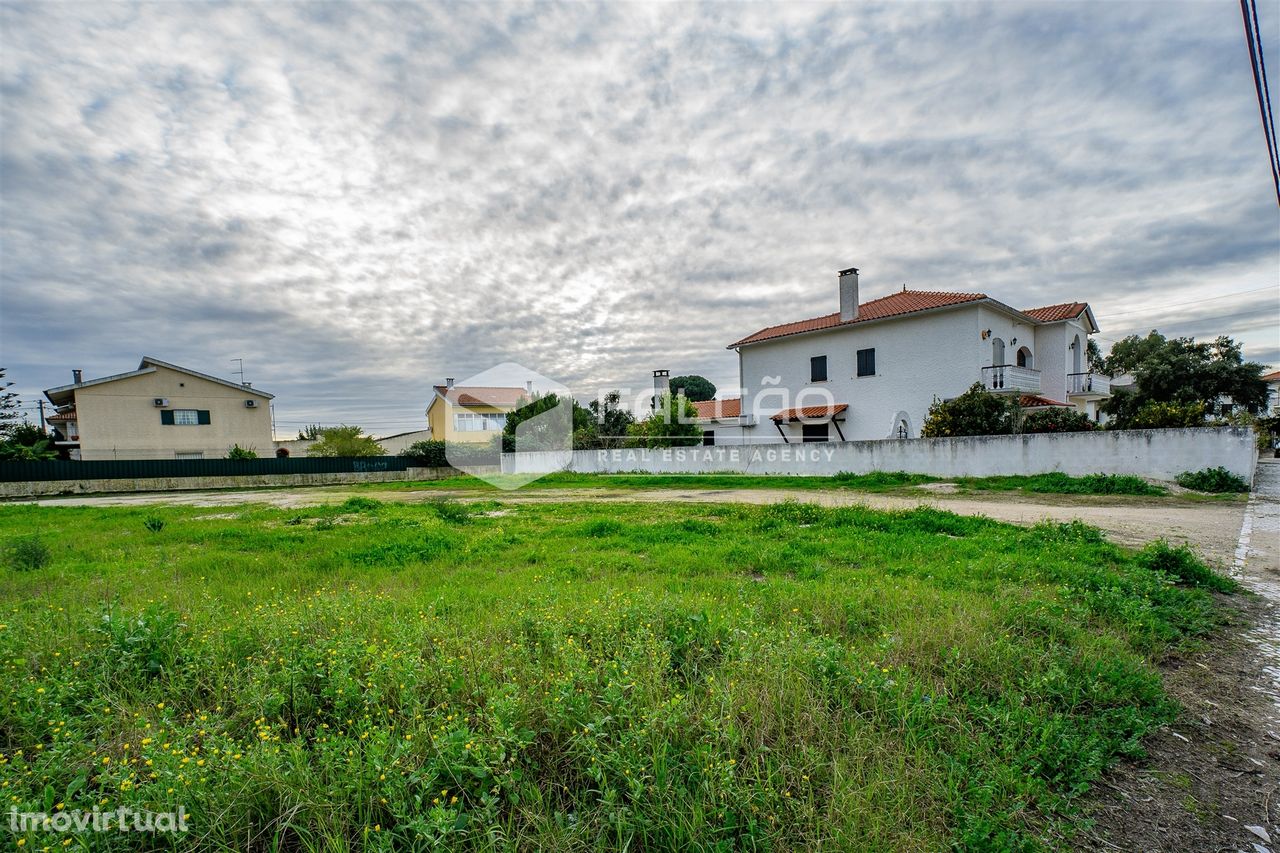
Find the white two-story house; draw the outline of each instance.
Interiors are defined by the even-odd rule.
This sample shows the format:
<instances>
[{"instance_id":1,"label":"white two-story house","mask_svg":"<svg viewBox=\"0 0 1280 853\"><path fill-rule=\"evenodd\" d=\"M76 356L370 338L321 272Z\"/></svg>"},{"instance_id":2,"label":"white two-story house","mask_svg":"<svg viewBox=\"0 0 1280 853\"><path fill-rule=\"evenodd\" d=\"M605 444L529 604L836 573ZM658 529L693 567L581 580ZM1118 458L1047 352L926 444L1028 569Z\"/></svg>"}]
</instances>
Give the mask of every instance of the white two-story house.
<instances>
[{"instance_id":1,"label":"white two-story house","mask_svg":"<svg viewBox=\"0 0 1280 853\"><path fill-rule=\"evenodd\" d=\"M1110 395L1106 377L1090 372L1086 356L1088 336L1099 330L1089 305L1077 302L1020 310L983 294L907 290L860 304L857 268L838 273L839 311L819 317L764 328L728 346L738 352L742 397L700 410L705 442L719 444L917 438L931 402L955 397L977 382L997 393L1017 395L1024 408L1073 407L1097 418L1097 403Z\"/></svg>"}]
</instances>

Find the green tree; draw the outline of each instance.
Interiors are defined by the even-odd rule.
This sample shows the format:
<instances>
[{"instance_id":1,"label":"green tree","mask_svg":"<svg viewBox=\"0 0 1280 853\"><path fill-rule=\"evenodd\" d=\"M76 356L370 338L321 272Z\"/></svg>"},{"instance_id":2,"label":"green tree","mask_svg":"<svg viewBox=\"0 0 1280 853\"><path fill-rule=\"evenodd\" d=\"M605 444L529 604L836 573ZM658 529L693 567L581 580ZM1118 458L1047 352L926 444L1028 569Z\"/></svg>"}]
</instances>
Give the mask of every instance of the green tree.
<instances>
[{"instance_id":1,"label":"green tree","mask_svg":"<svg viewBox=\"0 0 1280 853\"><path fill-rule=\"evenodd\" d=\"M1099 345L1095 339L1089 337L1086 348L1086 357L1090 371L1097 373L1106 373L1106 362Z\"/></svg>"},{"instance_id":2,"label":"green tree","mask_svg":"<svg viewBox=\"0 0 1280 853\"><path fill-rule=\"evenodd\" d=\"M705 401L714 399L717 391L716 386L704 377L697 375L685 375L672 378L669 383L671 393L678 395L683 391L684 396L689 400L695 402Z\"/></svg>"},{"instance_id":3,"label":"green tree","mask_svg":"<svg viewBox=\"0 0 1280 853\"><path fill-rule=\"evenodd\" d=\"M312 424L307 426L298 432L297 440L316 440L320 439L325 428L318 424Z\"/></svg>"},{"instance_id":4,"label":"green tree","mask_svg":"<svg viewBox=\"0 0 1280 853\"><path fill-rule=\"evenodd\" d=\"M583 429L575 429L574 447L588 449L621 447L625 442L629 429L635 421L634 413L622 407L620 391L607 392L602 398L590 402L588 406L591 422L589 426Z\"/></svg>"},{"instance_id":5,"label":"green tree","mask_svg":"<svg viewBox=\"0 0 1280 853\"><path fill-rule=\"evenodd\" d=\"M570 439L581 430L589 431L593 425L591 413L570 397L568 409L561 406L562 398L556 394L536 394L530 399L522 399L515 410L507 414L502 437L502 447L504 452L568 449L565 444L566 436ZM537 417L537 422L528 425L517 438L517 428Z\"/></svg>"},{"instance_id":6,"label":"green tree","mask_svg":"<svg viewBox=\"0 0 1280 853\"><path fill-rule=\"evenodd\" d=\"M1211 342L1197 342L1191 338L1167 338L1154 330L1144 337L1130 336L1115 344L1105 362L1106 373L1115 376L1128 372L1135 378L1135 390L1117 389L1101 407L1112 419L1108 426L1121 429L1144 428L1138 424L1178 419L1174 412L1186 413L1192 404L1201 404L1205 412L1213 412L1220 397L1228 397L1239 408L1255 414L1266 408L1267 386L1262 380L1263 365L1244 361L1240 346L1229 337L1221 336ZM1159 410L1149 404L1171 404L1178 408ZM1140 419L1137 415L1145 409L1148 414Z\"/></svg>"},{"instance_id":7,"label":"green tree","mask_svg":"<svg viewBox=\"0 0 1280 853\"><path fill-rule=\"evenodd\" d=\"M320 429L318 441L308 449L307 454L312 457L364 457L385 455L385 451L372 437L362 434L361 427L341 425L336 427L329 427Z\"/></svg>"},{"instance_id":8,"label":"green tree","mask_svg":"<svg viewBox=\"0 0 1280 853\"><path fill-rule=\"evenodd\" d=\"M7 368L0 368L0 441L7 440L13 431L19 427L25 420L20 410L21 403L19 395L15 392L9 390L14 383L6 379Z\"/></svg>"},{"instance_id":9,"label":"green tree","mask_svg":"<svg viewBox=\"0 0 1280 853\"><path fill-rule=\"evenodd\" d=\"M662 395L652 413L645 419L632 424L629 429L629 445L652 448L690 446L700 444L702 439L702 427L695 422L697 412L693 402L682 396Z\"/></svg>"},{"instance_id":10,"label":"green tree","mask_svg":"<svg viewBox=\"0 0 1280 853\"><path fill-rule=\"evenodd\" d=\"M244 460L259 458L257 452L252 448L241 447L239 444L235 444L229 449L227 459Z\"/></svg>"},{"instance_id":11,"label":"green tree","mask_svg":"<svg viewBox=\"0 0 1280 853\"><path fill-rule=\"evenodd\" d=\"M7 436L0 444L0 461L35 461L56 459L58 455L51 438L36 426L27 422L22 422L8 431Z\"/></svg>"},{"instance_id":12,"label":"green tree","mask_svg":"<svg viewBox=\"0 0 1280 853\"><path fill-rule=\"evenodd\" d=\"M1009 398L991 393L980 383L976 383L959 396L950 400L935 399L929 409L920 435L926 438L1012 434L1017 420L1017 405Z\"/></svg>"}]
</instances>

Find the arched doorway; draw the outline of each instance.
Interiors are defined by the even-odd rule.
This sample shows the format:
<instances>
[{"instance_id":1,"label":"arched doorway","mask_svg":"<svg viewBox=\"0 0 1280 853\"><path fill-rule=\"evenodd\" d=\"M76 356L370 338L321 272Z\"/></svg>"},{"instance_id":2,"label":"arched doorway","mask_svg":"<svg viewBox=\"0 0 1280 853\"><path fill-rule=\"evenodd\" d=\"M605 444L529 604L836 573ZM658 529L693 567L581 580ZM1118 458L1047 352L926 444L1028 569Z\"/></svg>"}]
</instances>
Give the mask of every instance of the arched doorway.
<instances>
[{"instance_id":1,"label":"arched doorway","mask_svg":"<svg viewBox=\"0 0 1280 853\"><path fill-rule=\"evenodd\" d=\"M1025 345L1018 349L1016 356L1016 366L1024 368L1033 368L1033 357L1031 351Z\"/></svg>"},{"instance_id":2,"label":"arched doorway","mask_svg":"<svg viewBox=\"0 0 1280 853\"><path fill-rule=\"evenodd\" d=\"M1003 366L1005 363L1005 343L1001 338L997 337L992 340L992 366Z\"/></svg>"},{"instance_id":3,"label":"arched doorway","mask_svg":"<svg viewBox=\"0 0 1280 853\"><path fill-rule=\"evenodd\" d=\"M1079 335L1076 335L1071 346L1072 352L1072 373L1078 374L1082 372L1082 360L1083 356L1081 340Z\"/></svg>"}]
</instances>

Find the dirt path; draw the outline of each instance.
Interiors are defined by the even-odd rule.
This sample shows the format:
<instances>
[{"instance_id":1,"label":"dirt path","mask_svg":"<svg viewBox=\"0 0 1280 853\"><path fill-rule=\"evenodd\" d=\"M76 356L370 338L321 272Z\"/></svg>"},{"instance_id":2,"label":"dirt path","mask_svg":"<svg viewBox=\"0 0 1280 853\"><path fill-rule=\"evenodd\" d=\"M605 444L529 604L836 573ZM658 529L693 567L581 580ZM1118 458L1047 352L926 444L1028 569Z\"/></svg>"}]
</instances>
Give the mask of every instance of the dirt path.
<instances>
[{"instance_id":1,"label":"dirt path","mask_svg":"<svg viewBox=\"0 0 1280 853\"><path fill-rule=\"evenodd\" d=\"M1144 741L1148 759L1121 764L1104 779L1092 804L1098 827L1083 839L1093 849L1163 851L1243 851L1262 853L1280 852L1280 460L1262 459L1231 571L1253 595L1223 599L1234 614L1233 626L1206 652L1184 660L1171 661L1165 669L1165 686L1185 709L1176 723Z\"/></svg>"},{"instance_id":2,"label":"dirt path","mask_svg":"<svg viewBox=\"0 0 1280 853\"><path fill-rule=\"evenodd\" d=\"M338 502L359 494L385 501L420 502L446 497L461 499L494 499L512 503L558 501L711 502L765 503L792 500L829 505L860 505L881 509L907 509L925 504L960 514L981 515L1018 524L1032 524L1043 520L1068 521L1076 519L1099 527L1120 544L1139 546L1157 538L1189 543L1217 566L1231 566L1245 509L1242 503L1191 502L1183 500L1040 495L1031 498L1013 492L978 496L940 492L917 495L863 493L847 490L822 491L810 489L552 489L534 488L503 492L434 488L427 490L354 490L343 487L315 487L307 489L272 489L236 491L152 493L42 499L42 505L132 506L165 504L213 507L255 503L289 508Z\"/></svg>"}]
</instances>

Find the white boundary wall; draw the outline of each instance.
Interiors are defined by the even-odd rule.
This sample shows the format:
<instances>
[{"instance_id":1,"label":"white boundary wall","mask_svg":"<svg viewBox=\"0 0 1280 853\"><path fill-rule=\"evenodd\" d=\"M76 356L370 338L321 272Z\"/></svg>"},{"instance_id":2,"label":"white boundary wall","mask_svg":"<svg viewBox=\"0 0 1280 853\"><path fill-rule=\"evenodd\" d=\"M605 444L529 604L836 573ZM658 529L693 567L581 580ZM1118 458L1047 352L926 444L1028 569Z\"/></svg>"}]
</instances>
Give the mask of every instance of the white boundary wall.
<instances>
[{"instance_id":1,"label":"white boundary wall","mask_svg":"<svg viewBox=\"0 0 1280 853\"><path fill-rule=\"evenodd\" d=\"M900 471L944 477L1022 475L1056 472L1077 476L1091 474L1128 474L1170 481L1181 472L1221 466L1251 483L1257 454L1253 430L1231 427L1213 428L1142 430L927 439L673 448L575 451L568 466L561 464L564 455L538 452L503 455L503 473L525 474L567 470L582 473L730 473L823 476L844 472Z\"/></svg>"}]
</instances>

